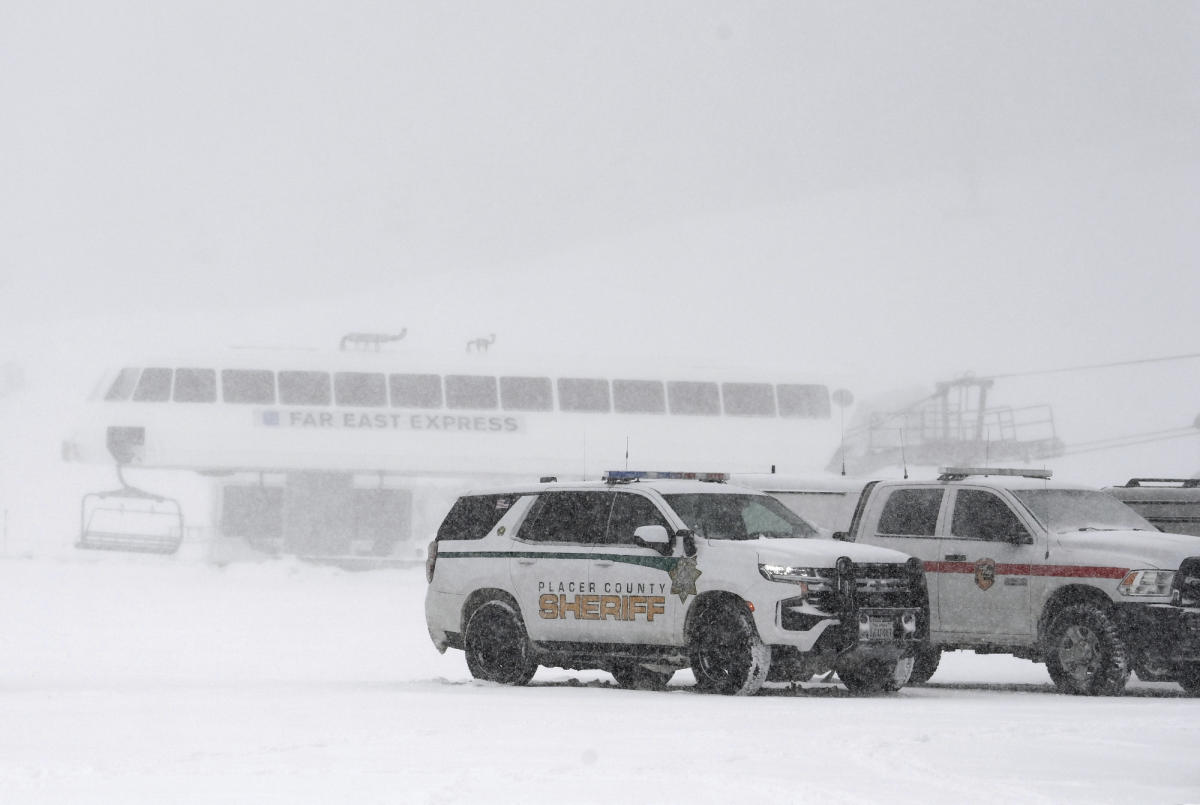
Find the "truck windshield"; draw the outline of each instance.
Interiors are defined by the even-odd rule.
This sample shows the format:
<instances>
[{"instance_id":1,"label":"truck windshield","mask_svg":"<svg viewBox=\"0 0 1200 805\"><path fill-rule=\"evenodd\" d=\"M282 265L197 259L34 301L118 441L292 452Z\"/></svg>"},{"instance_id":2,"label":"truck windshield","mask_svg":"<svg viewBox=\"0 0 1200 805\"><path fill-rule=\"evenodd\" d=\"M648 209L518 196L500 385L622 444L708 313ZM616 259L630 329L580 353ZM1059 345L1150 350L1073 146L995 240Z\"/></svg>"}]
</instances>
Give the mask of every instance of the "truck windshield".
<instances>
[{"instance_id":1,"label":"truck windshield","mask_svg":"<svg viewBox=\"0 0 1200 805\"><path fill-rule=\"evenodd\" d=\"M818 531L774 498L765 495L733 494L675 494L663 496L666 501L697 536L710 539L744 540L762 538L812 538L818 536Z\"/></svg>"},{"instance_id":2,"label":"truck windshield","mask_svg":"<svg viewBox=\"0 0 1200 805\"><path fill-rule=\"evenodd\" d=\"M1015 495L1049 531L1060 533L1081 530L1137 530L1156 531L1157 529L1133 510L1107 493L1093 490L1045 489L1013 490Z\"/></svg>"}]
</instances>

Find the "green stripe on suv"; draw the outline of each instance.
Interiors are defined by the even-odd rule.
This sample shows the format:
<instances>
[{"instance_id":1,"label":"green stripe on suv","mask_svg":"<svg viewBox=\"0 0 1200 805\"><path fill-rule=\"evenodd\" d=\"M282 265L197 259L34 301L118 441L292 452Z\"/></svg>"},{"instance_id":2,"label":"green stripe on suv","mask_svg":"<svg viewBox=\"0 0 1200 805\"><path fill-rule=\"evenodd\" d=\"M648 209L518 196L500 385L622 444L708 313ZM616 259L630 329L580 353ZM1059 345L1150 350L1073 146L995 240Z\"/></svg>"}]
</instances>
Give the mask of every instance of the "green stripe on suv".
<instances>
[{"instance_id":1,"label":"green stripe on suv","mask_svg":"<svg viewBox=\"0 0 1200 805\"><path fill-rule=\"evenodd\" d=\"M513 558L576 560L607 561L654 568L668 572L674 569L680 560L676 557L638 556L620 554L598 553L527 552L491 551L467 551L444 552L438 551L437 559L450 558Z\"/></svg>"}]
</instances>

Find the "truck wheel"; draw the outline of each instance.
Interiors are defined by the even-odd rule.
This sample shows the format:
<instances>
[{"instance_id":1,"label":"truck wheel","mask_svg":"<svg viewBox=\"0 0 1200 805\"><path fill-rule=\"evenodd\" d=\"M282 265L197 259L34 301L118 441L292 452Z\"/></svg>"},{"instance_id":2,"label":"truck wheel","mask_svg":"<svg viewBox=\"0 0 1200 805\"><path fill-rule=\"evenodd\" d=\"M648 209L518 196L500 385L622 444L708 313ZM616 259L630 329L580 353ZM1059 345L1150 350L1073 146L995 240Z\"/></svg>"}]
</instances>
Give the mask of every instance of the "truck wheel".
<instances>
[{"instance_id":1,"label":"truck wheel","mask_svg":"<svg viewBox=\"0 0 1200 805\"><path fill-rule=\"evenodd\" d=\"M636 663L622 663L611 668L610 672L614 677L620 687L628 689L661 691L666 688L674 673L657 671Z\"/></svg>"},{"instance_id":2,"label":"truck wheel","mask_svg":"<svg viewBox=\"0 0 1200 805\"><path fill-rule=\"evenodd\" d=\"M914 685L922 685L929 681L938 668L942 652L940 648L931 645L927 645L919 648L915 651L913 669L907 684Z\"/></svg>"},{"instance_id":3,"label":"truck wheel","mask_svg":"<svg viewBox=\"0 0 1200 805\"><path fill-rule=\"evenodd\" d=\"M533 657L533 650L520 617L508 603L500 600L491 600L482 605L472 613L465 630L464 644L467 663L472 676L478 679L512 685L525 685L536 672L537 664Z\"/></svg>"},{"instance_id":4,"label":"truck wheel","mask_svg":"<svg viewBox=\"0 0 1200 805\"><path fill-rule=\"evenodd\" d=\"M909 682L914 666L914 657L905 657L893 662L882 660L868 660L850 667L837 669L838 677L851 693L859 694L889 692L895 692Z\"/></svg>"},{"instance_id":5,"label":"truck wheel","mask_svg":"<svg viewBox=\"0 0 1200 805\"><path fill-rule=\"evenodd\" d=\"M699 691L732 695L754 695L766 679L770 666L770 648L764 644L757 632L750 614L740 607L719 605L709 607L701 614L695 626L691 649L691 663Z\"/></svg>"},{"instance_id":6,"label":"truck wheel","mask_svg":"<svg viewBox=\"0 0 1200 805\"><path fill-rule=\"evenodd\" d=\"M1047 670L1060 692L1078 695L1121 695L1130 674L1130 665L1124 642L1113 619L1107 610L1092 603L1078 603L1065 607L1052 618L1048 627L1045 653Z\"/></svg>"},{"instance_id":7,"label":"truck wheel","mask_svg":"<svg viewBox=\"0 0 1200 805\"><path fill-rule=\"evenodd\" d=\"M1190 663L1183 666L1181 669L1178 681L1186 693L1192 696L1200 696L1200 663Z\"/></svg>"}]
</instances>

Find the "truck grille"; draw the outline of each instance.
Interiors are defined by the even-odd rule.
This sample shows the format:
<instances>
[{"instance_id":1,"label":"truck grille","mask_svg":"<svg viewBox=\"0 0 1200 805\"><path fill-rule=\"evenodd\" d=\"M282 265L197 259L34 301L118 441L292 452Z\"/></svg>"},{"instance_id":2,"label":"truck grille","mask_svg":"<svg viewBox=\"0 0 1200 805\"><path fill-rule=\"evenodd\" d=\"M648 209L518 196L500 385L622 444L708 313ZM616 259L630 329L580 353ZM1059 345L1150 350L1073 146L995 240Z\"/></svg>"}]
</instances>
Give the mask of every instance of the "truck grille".
<instances>
[{"instance_id":1,"label":"truck grille","mask_svg":"<svg viewBox=\"0 0 1200 805\"><path fill-rule=\"evenodd\" d=\"M1189 557L1182 562L1176 576L1172 593L1172 603L1180 606L1189 607L1200 606L1200 557Z\"/></svg>"}]
</instances>

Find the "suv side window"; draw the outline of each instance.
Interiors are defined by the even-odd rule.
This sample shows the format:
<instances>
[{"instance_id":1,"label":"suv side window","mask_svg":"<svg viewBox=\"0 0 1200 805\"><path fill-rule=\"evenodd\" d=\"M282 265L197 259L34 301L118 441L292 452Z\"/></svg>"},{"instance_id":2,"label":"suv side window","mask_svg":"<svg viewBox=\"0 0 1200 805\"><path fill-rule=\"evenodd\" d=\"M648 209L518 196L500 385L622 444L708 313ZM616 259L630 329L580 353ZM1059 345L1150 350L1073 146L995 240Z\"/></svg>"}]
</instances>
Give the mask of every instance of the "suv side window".
<instances>
[{"instance_id":1,"label":"suv side window","mask_svg":"<svg viewBox=\"0 0 1200 805\"><path fill-rule=\"evenodd\" d=\"M660 525L671 530L668 522L652 501L640 495L626 492L617 492L609 520L606 542L610 543L623 544L634 544L633 536L636 528L647 525Z\"/></svg>"},{"instance_id":2,"label":"suv side window","mask_svg":"<svg viewBox=\"0 0 1200 805\"><path fill-rule=\"evenodd\" d=\"M503 517L520 496L515 494L496 494L492 495L476 495L459 497L439 527L436 537L436 541L451 540L466 540L481 539L487 535Z\"/></svg>"},{"instance_id":3,"label":"suv side window","mask_svg":"<svg viewBox=\"0 0 1200 805\"><path fill-rule=\"evenodd\" d=\"M885 503L879 522L879 534L890 535L931 537L935 535L938 515L944 491L940 488L894 489Z\"/></svg>"},{"instance_id":4,"label":"suv side window","mask_svg":"<svg viewBox=\"0 0 1200 805\"><path fill-rule=\"evenodd\" d=\"M956 493L951 530L953 537L997 541L1007 541L1016 536L1028 537L1028 532L1008 505L993 493L982 490L959 489Z\"/></svg>"},{"instance_id":5,"label":"suv side window","mask_svg":"<svg viewBox=\"0 0 1200 805\"><path fill-rule=\"evenodd\" d=\"M534 504L519 533L521 539L540 542L601 543L605 541L608 519L614 496L613 492L578 492L564 491L542 493Z\"/></svg>"}]
</instances>

